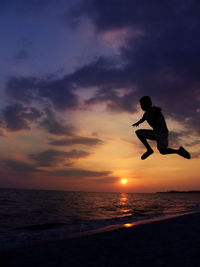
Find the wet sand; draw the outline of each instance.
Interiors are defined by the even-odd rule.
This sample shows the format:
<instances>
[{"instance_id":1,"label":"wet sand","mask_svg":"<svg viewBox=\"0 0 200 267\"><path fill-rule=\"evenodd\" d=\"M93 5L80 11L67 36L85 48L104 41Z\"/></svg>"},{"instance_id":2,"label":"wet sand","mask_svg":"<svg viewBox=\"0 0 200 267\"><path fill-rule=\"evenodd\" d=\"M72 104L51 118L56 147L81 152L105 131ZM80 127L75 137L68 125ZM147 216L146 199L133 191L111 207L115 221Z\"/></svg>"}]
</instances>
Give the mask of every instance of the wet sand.
<instances>
[{"instance_id":1,"label":"wet sand","mask_svg":"<svg viewBox=\"0 0 200 267\"><path fill-rule=\"evenodd\" d=\"M137 266L170 266L179 266L183 267L200 266L200 213L196 213L175 218L134 226L130 228L126 228L69 239L49 242L44 244L37 245L30 247L22 248L10 251L4 251L0 252L1 266L28 266L66 266L71 267L75 266L90 267L103 266L101 267L122 266L128 266L132 267Z\"/></svg>"}]
</instances>

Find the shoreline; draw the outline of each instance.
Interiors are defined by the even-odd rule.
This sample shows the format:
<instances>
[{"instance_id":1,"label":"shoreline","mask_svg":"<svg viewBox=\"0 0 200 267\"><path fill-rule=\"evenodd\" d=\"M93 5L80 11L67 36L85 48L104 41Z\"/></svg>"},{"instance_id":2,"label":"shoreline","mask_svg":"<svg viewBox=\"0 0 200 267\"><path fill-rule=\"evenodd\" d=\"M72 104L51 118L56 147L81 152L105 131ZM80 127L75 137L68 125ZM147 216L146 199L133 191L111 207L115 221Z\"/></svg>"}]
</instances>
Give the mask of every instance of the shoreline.
<instances>
[{"instance_id":1,"label":"shoreline","mask_svg":"<svg viewBox=\"0 0 200 267\"><path fill-rule=\"evenodd\" d=\"M170 218L160 221L156 221L144 224L138 224L134 227L117 229L108 232L96 233L89 235L48 242L24 248L0 252L1 260L4 264L3 266L86 266L139 266L200 266L200 256L199 252L200 246L200 233L199 229L200 223L200 213L193 213L193 214Z\"/></svg>"},{"instance_id":2,"label":"shoreline","mask_svg":"<svg viewBox=\"0 0 200 267\"><path fill-rule=\"evenodd\" d=\"M113 231L121 229L128 228L136 227L139 225L143 225L155 222L163 221L168 220L173 218L177 218L182 216L194 214L199 213L200 215L200 212L194 211L190 211L186 212L170 214L165 214L151 218L144 219L140 219L136 221L122 224L119 224L111 225L96 229L72 234L69 235L62 239L68 239L81 237L91 235L107 232Z\"/></svg>"}]
</instances>

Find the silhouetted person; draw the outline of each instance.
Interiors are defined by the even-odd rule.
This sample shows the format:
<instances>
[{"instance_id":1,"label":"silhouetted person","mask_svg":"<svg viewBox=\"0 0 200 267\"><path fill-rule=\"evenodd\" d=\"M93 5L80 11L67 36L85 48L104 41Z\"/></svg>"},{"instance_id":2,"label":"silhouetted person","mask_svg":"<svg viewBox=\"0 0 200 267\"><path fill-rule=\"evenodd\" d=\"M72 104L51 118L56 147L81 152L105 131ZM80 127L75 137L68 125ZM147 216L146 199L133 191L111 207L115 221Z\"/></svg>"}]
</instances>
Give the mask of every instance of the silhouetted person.
<instances>
[{"instance_id":1,"label":"silhouetted person","mask_svg":"<svg viewBox=\"0 0 200 267\"><path fill-rule=\"evenodd\" d=\"M140 103L141 107L145 112L143 116L139 121L132 125L137 127L138 126L146 120L148 123L153 129L153 130L144 129L138 130L137 129L136 134L140 140L144 145L147 149L147 150L141 157L142 160L146 159L149 156L153 153L153 151L147 140L148 139L157 141L157 147L160 153L163 154L177 154L185 158L189 159L191 158L189 153L182 147L178 149L173 149L168 147L168 129L166 124L165 119L159 107L152 106L152 102L150 97L148 96L144 96L140 99Z\"/></svg>"}]
</instances>

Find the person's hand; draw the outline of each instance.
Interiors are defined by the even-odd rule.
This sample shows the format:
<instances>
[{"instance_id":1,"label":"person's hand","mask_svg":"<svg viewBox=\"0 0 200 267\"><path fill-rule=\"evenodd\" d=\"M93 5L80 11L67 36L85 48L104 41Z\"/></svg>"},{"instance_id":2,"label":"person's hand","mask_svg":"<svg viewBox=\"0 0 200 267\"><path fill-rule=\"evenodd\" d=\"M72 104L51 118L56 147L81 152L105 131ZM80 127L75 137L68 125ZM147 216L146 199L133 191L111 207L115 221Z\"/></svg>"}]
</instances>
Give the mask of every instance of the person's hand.
<instances>
[{"instance_id":1,"label":"person's hand","mask_svg":"<svg viewBox=\"0 0 200 267\"><path fill-rule=\"evenodd\" d=\"M131 125L134 127L138 127L139 125L138 121L137 123Z\"/></svg>"}]
</instances>

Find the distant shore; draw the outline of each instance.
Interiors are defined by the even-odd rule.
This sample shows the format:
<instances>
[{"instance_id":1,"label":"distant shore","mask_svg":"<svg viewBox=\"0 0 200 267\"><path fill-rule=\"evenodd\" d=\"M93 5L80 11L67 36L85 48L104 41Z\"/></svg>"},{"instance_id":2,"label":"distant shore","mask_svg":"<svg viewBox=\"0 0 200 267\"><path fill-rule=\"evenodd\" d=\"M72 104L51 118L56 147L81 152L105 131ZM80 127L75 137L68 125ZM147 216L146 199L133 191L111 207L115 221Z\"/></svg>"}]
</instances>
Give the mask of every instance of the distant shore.
<instances>
[{"instance_id":1,"label":"distant shore","mask_svg":"<svg viewBox=\"0 0 200 267\"><path fill-rule=\"evenodd\" d=\"M200 266L200 233L199 229L200 221L200 213L195 213L165 220L146 224L92 235L57 241L50 242L30 247L5 252L0 252L1 262L2 266L71 266L92 267L96 266L100 267L123 266L170 266Z\"/></svg>"},{"instance_id":2,"label":"distant shore","mask_svg":"<svg viewBox=\"0 0 200 267\"><path fill-rule=\"evenodd\" d=\"M181 191L171 190L170 191L162 192L156 192L156 194L173 193L171 194L176 193L181 193L192 194L190 193L195 194L193 193L197 194L200 194L200 191L198 190L185 191Z\"/></svg>"}]
</instances>

